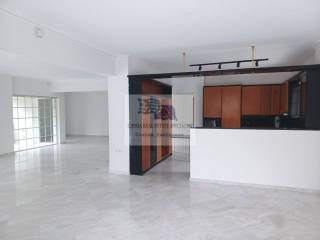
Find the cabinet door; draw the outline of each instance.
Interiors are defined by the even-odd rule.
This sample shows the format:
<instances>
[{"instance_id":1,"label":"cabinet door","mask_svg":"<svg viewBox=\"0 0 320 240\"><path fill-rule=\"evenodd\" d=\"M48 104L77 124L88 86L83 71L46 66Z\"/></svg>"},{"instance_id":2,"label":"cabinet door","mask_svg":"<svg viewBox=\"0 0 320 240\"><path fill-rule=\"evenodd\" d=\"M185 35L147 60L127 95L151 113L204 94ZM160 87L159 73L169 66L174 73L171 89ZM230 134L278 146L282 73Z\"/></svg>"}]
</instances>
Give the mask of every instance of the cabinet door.
<instances>
[{"instance_id":1,"label":"cabinet door","mask_svg":"<svg viewBox=\"0 0 320 240\"><path fill-rule=\"evenodd\" d=\"M271 115L271 86L260 86L260 115Z\"/></svg>"},{"instance_id":2,"label":"cabinet door","mask_svg":"<svg viewBox=\"0 0 320 240\"><path fill-rule=\"evenodd\" d=\"M279 115L280 113L280 101L281 89L280 85L273 85L271 88L271 115Z\"/></svg>"},{"instance_id":3,"label":"cabinet door","mask_svg":"<svg viewBox=\"0 0 320 240\"><path fill-rule=\"evenodd\" d=\"M288 95L289 85L288 81L287 81L281 85L280 103L280 114L283 114L288 113L289 109L288 107L289 97Z\"/></svg>"},{"instance_id":4,"label":"cabinet door","mask_svg":"<svg viewBox=\"0 0 320 240\"><path fill-rule=\"evenodd\" d=\"M242 115L259 115L260 113L261 108L260 93L260 87L258 86L243 86L242 89Z\"/></svg>"},{"instance_id":5,"label":"cabinet door","mask_svg":"<svg viewBox=\"0 0 320 240\"><path fill-rule=\"evenodd\" d=\"M240 128L241 126L241 86L234 86L230 87L223 87L222 90L222 127L225 128Z\"/></svg>"},{"instance_id":6,"label":"cabinet door","mask_svg":"<svg viewBox=\"0 0 320 240\"><path fill-rule=\"evenodd\" d=\"M151 114L149 113L143 113L141 116L141 122L142 126L147 126L142 128L141 127L141 131L142 137L141 138L142 164L141 164L143 172L147 170L151 167L151 140L152 128L149 127L151 123ZM148 96L142 96L142 100L145 101L149 101L150 97Z\"/></svg>"},{"instance_id":7,"label":"cabinet door","mask_svg":"<svg viewBox=\"0 0 320 240\"><path fill-rule=\"evenodd\" d=\"M203 100L203 117L206 118L221 118L221 88L219 87L204 87L203 95L204 93Z\"/></svg>"}]
</instances>

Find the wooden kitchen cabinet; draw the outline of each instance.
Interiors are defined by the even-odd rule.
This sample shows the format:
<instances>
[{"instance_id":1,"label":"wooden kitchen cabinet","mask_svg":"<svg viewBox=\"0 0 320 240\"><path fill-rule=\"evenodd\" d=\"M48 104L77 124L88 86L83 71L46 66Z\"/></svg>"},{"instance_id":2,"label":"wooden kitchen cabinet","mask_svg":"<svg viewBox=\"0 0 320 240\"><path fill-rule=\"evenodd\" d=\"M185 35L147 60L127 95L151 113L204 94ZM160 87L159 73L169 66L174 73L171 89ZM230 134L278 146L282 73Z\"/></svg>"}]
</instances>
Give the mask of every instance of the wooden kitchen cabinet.
<instances>
[{"instance_id":1,"label":"wooden kitchen cabinet","mask_svg":"<svg viewBox=\"0 0 320 240\"><path fill-rule=\"evenodd\" d=\"M271 110L270 114L273 115L279 115L280 113L280 109L281 91L281 86L279 85L272 85L271 88Z\"/></svg>"},{"instance_id":2,"label":"wooden kitchen cabinet","mask_svg":"<svg viewBox=\"0 0 320 240\"><path fill-rule=\"evenodd\" d=\"M272 100L271 91L271 87L270 85L266 85L264 86L260 86L260 110L259 115L271 115L271 98Z\"/></svg>"},{"instance_id":3,"label":"wooden kitchen cabinet","mask_svg":"<svg viewBox=\"0 0 320 240\"><path fill-rule=\"evenodd\" d=\"M222 88L220 87L204 87L203 94L203 117L206 118L221 118L222 104L221 106L222 94Z\"/></svg>"},{"instance_id":4,"label":"wooden kitchen cabinet","mask_svg":"<svg viewBox=\"0 0 320 240\"><path fill-rule=\"evenodd\" d=\"M285 83L281 84L280 89L280 114L288 114L289 110L289 98L288 94L289 90L289 83L287 80Z\"/></svg>"},{"instance_id":5,"label":"wooden kitchen cabinet","mask_svg":"<svg viewBox=\"0 0 320 240\"><path fill-rule=\"evenodd\" d=\"M226 87L223 87L222 90L222 125L223 128L240 128L241 126L241 86L230 86Z\"/></svg>"},{"instance_id":6,"label":"wooden kitchen cabinet","mask_svg":"<svg viewBox=\"0 0 320 240\"><path fill-rule=\"evenodd\" d=\"M242 91L242 115L246 116L269 115L278 115L280 112L280 98L281 90L279 85L258 85L256 86L243 86Z\"/></svg>"},{"instance_id":7,"label":"wooden kitchen cabinet","mask_svg":"<svg viewBox=\"0 0 320 240\"><path fill-rule=\"evenodd\" d=\"M260 114L261 105L260 96L260 86L243 86L242 89L242 115L255 115Z\"/></svg>"}]
</instances>

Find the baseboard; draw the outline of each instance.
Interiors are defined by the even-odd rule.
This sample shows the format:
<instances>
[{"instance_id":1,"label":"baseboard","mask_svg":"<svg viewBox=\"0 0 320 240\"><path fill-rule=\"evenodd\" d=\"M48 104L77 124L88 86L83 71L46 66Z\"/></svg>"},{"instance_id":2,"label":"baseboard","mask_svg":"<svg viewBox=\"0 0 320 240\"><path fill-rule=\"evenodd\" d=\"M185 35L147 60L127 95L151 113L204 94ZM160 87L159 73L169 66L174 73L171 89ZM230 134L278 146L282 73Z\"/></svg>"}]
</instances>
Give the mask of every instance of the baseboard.
<instances>
[{"instance_id":1,"label":"baseboard","mask_svg":"<svg viewBox=\"0 0 320 240\"><path fill-rule=\"evenodd\" d=\"M109 137L109 135L86 135L72 134L67 134L66 137Z\"/></svg>"},{"instance_id":2,"label":"baseboard","mask_svg":"<svg viewBox=\"0 0 320 240\"><path fill-rule=\"evenodd\" d=\"M121 171L109 169L109 171L107 171L111 174L122 175L129 175L129 172L123 171Z\"/></svg>"},{"instance_id":3,"label":"baseboard","mask_svg":"<svg viewBox=\"0 0 320 240\"><path fill-rule=\"evenodd\" d=\"M189 180L192 182L199 182L215 184L221 185L249 187L254 188L263 189L278 190L282 190L295 192L310 193L320 193L320 189L313 189L299 188L283 186L277 186L261 184L241 183L237 182L233 182L216 180L210 180L206 179L194 178L190 177Z\"/></svg>"}]
</instances>

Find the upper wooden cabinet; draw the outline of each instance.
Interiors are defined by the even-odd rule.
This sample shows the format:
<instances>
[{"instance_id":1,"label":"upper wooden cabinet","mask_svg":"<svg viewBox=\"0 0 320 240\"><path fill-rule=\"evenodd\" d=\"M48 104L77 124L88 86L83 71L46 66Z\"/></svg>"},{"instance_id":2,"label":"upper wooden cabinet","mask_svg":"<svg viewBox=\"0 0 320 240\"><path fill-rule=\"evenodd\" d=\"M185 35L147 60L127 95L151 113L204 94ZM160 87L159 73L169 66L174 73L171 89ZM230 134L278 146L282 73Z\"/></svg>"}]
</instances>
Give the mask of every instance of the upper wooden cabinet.
<instances>
[{"instance_id":1,"label":"upper wooden cabinet","mask_svg":"<svg viewBox=\"0 0 320 240\"><path fill-rule=\"evenodd\" d=\"M204 118L221 118L221 113L222 109L221 104L222 92L222 88L220 87L204 87L203 95L203 114Z\"/></svg>"},{"instance_id":2,"label":"upper wooden cabinet","mask_svg":"<svg viewBox=\"0 0 320 240\"><path fill-rule=\"evenodd\" d=\"M222 90L222 127L225 128L240 128L241 126L241 86L232 86L228 87L223 87Z\"/></svg>"},{"instance_id":3,"label":"upper wooden cabinet","mask_svg":"<svg viewBox=\"0 0 320 240\"><path fill-rule=\"evenodd\" d=\"M279 85L272 85L271 88L271 115L276 115L280 114L280 109L281 91L281 86Z\"/></svg>"},{"instance_id":4,"label":"upper wooden cabinet","mask_svg":"<svg viewBox=\"0 0 320 240\"><path fill-rule=\"evenodd\" d=\"M242 115L278 115L280 112L280 85L262 85L258 86L242 86Z\"/></svg>"},{"instance_id":5,"label":"upper wooden cabinet","mask_svg":"<svg viewBox=\"0 0 320 240\"><path fill-rule=\"evenodd\" d=\"M280 110L280 114L287 114L289 110L288 108L289 104L289 98L288 94L289 90L289 83L287 80L285 83L281 84L280 89Z\"/></svg>"},{"instance_id":6,"label":"upper wooden cabinet","mask_svg":"<svg viewBox=\"0 0 320 240\"><path fill-rule=\"evenodd\" d=\"M271 113L271 101L272 97L271 92L271 86L267 85L265 86L260 86L260 115L270 115Z\"/></svg>"},{"instance_id":7,"label":"upper wooden cabinet","mask_svg":"<svg viewBox=\"0 0 320 240\"><path fill-rule=\"evenodd\" d=\"M256 115L259 113L260 113L261 106L260 91L260 87L258 86L243 86L242 89L242 115Z\"/></svg>"}]
</instances>

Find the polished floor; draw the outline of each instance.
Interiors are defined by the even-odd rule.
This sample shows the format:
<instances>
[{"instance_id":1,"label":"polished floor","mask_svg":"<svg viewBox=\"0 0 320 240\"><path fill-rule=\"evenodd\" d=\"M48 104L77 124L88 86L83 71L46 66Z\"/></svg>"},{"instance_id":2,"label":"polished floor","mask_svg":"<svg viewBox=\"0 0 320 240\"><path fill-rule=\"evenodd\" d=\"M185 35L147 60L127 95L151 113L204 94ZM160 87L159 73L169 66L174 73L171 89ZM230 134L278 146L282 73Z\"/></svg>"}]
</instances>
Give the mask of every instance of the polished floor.
<instances>
[{"instance_id":1,"label":"polished floor","mask_svg":"<svg viewBox=\"0 0 320 240\"><path fill-rule=\"evenodd\" d=\"M93 240L108 239L135 239L148 240L167 239L242 240L272 240L276 239L287 240L320 240L320 194L221 185L188 181L188 173L189 163L186 155L177 155L161 163L143 177L108 174L108 140L104 138L70 138L66 144L0 156L0 240L27 239L33 240L42 239L64 240L75 239Z\"/></svg>"}]
</instances>

